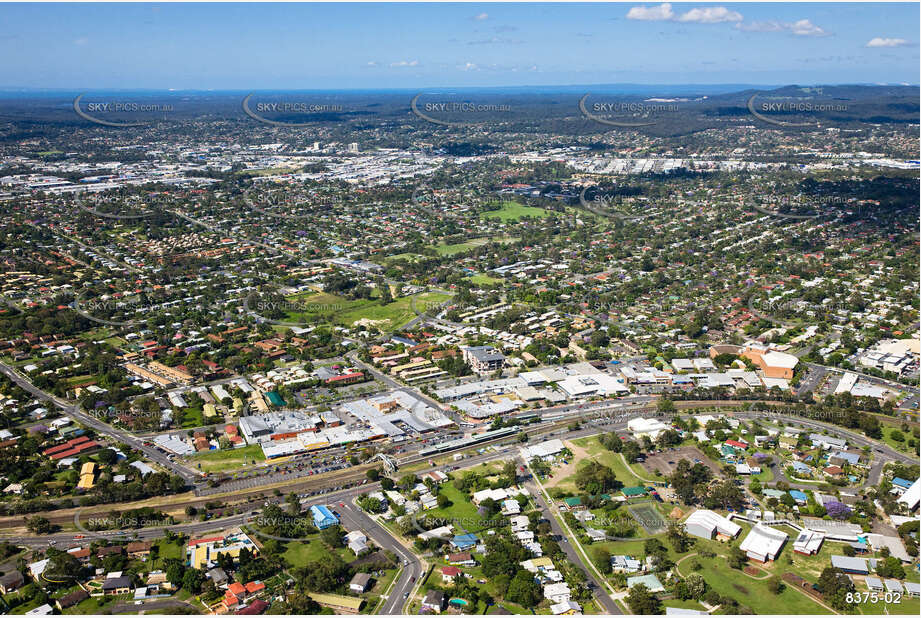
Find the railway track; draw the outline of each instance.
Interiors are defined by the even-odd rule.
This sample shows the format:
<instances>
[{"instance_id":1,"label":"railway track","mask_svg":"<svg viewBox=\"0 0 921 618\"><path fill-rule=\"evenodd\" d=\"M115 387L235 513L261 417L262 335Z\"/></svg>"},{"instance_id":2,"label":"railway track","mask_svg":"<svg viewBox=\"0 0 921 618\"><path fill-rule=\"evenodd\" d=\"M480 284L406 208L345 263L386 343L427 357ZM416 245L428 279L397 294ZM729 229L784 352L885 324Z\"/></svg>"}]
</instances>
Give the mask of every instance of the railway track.
<instances>
[{"instance_id":1,"label":"railway track","mask_svg":"<svg viewBox=\"0 0 921 618\"><path fill-rule=\"evenodd\" d=\"M232 491L204 496L199 496L192 491L163 498L153 498L127 503L102 504L79 509L84 516L109 515L144 507L149 507L168 512L179 512L189 506L204 507L207 503L224 502L227 508L248 504L272 495L275 490L305 494L322 490L329 491L355 485L366 479L366 471L380 464L363 463L352 467L288 481L284 480L241 491ZM581 416L577 413L547 425L523 427L522 431L530 435L551 433L567 426L575 421L586 421L596 417L637 415L656 413L656 403L636 405L618 405L613 401L610 406L587 409ZM68 508L51 511L0 517L0 529L25 526L25 518L40 514L54 524L65 526L73 524L74 512L79 508ZM707 400L703 401L675 401L676 410L685 410L716 407L738 407L751 404L774 405L784 402L759 402L735 400ZM403 467L454 453L510 441L508 435L496 439L430 456L413 455L398 461L399 466ZM552 412L552 408L543 412Z\"/></svg>"}]
</instances>

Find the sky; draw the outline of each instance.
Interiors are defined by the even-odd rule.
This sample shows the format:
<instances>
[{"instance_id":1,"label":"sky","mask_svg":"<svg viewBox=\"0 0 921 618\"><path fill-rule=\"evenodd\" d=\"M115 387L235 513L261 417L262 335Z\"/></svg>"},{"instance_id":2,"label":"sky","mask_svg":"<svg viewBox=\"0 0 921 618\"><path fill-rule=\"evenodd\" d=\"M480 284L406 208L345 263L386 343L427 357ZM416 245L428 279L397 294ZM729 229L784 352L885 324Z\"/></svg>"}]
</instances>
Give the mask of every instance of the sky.
<instances>
[{"instance_id":1,"label":"sky","mask_svg":"<svg viewBox=\"0 0 921 618\"><path fill-rule=\"evenodd\" d=\"M0 88L239 90L304 89L340 89L609 84L764 84L919 83L919 3L812 3L436 4L28 4L0 4Z\"/></svg>"}]
</instances>

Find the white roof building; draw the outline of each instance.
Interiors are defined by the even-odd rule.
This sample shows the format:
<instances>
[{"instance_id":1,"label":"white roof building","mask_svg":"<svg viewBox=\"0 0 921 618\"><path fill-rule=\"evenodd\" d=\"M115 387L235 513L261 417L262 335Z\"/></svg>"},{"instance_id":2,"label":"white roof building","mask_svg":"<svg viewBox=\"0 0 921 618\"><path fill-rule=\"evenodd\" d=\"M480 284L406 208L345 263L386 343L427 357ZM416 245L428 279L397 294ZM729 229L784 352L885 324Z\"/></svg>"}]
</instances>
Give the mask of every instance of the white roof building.
<instances>
[{"instance_id":1,"label":"white roof building","mask_svg":"<svg viewBox=\"0 0 921 618\"><path fill-rule=\"evenodd\" d=\"M560 439L554 439L532 446L524 447L521 451L527 462L534 458L544 459L555 456L566 447Z\"/></svg>"},{"instance_id":2,"label":"white roof building","mask_svg":"<svg viewBox=\"0 0 921 618\"><path fill-rule=\"evenodd\" d=\"M547 584L543 589L544 597L551 601L555 604L564 603L570 600L571 596L571 591L567 583L563 582Z\"/></svg>"},{"instance_id":3,"label":"white roof building","mask_svg":"<svg viewBox=\"0 0 921 618\"><path fill-rule=\"evenodd\" d=\"M740 533L741 527L730 520L710 510L701 509L694 512L684 522L685 529L688 533L700 538L711 539L717 534L729 537L734 538Z\"/></svg>"},{"instance_id":4,"label":"white roof building","mask_svg":"<svg viewBox=\"0 0 921 618\"><path fill-rule=\"evenodd\" d=\"M774 561L789 536L785 532L759 524L756 524L742 542L739 548L743 551L751 558L763 562Z\"/></svg>"},{"instance_id":5,"label":"white roof building","mask_svg":"<svg viewBox=\"0 0 921 618\"><path fill-rule=\"evenodd\" d=\"M638 417L629 421L627 427L633 433L635 437L640 438L643 436L648 436L654 440L661 432L666 430L669 427L657 419L649 419Z\"/></svg>"},{"instance_id":6,"label":"white roof building","mask_svg":"<svg viewBox=\"0 0 921 618\"><path fill-rule=\"evenodd\" d=\"M793 545L793 550L797 553L805 555L813 555L819 551L823 543L825 537L822 533L804 529L798 536Z\"/></svg>"},{"instance_id":7,"label":"white roof building","mask_svg":"<svg viewBox=\"0 0 921 618\"><path fill-rule=\"evenodd\" d=\"M921 499L921 478L918 478L897 500L898 503L906 506L909 511L915 510L918 506Z\"/></svg>"}]
</instances>

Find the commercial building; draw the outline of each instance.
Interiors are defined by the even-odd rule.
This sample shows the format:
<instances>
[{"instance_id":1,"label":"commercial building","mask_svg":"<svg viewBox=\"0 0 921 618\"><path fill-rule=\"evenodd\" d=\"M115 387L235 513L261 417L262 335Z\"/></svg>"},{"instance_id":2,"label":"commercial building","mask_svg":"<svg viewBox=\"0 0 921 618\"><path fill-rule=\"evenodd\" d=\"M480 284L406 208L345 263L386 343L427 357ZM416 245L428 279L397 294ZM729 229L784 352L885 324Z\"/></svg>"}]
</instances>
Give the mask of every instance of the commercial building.
<instances>
[{"instance_id":1,"label":"commercial building","mask_svg":"<svg viewBox=\"0 0 921 618\"><path fill-rule=\"evenodd\" d=\"M669 427L657 419L649 419L638 417L631 419L628 423L627 428L633 433L636 438L640 438L647 436L655 440L660 433Z\"/></svg>"},{"instance_id":2,"label":"commercial building","mask_svg":"<svg viewBox=\"0 0 921 618\"><path fill-rule=\"evenodd\" d=\"M245 549L254 554L258 552L258 548L248 536L241 531L236 531L224 536L208 537L189 541L187 552L188 563L191 567L202 570L207 570L216 566L219 555L227 555L235 559L239 556L241 551Z\"/></svg>"},{"instance_id":3,"label":"commercial building","mask_svg":"<svg viewBox=\"0 0 921 618\"><path fill-rule=\"evenodd\" d=\"M481 375L490 373L502 369L505 364L505 358L503 354L491 346L471 346L462 348L463 361L468 364L473 371Z\"/></svg>"},{"instance_id":4,"label":"commercial building","mask_svg":"<svg viewBox=\"0 0 921 618\"><path fill-rule=\"evenodd\" d=\"M560 439L552 439L532 446L522 447L522 454L526 462L536 458L546 460L553 458L564 450L565 446Z\"/></svg>"},{"instance_id":5,"label":"commercial building","mask_svg":"<svg viewBox=\"0 0 921 618\"><path fill-rule=\"evenodd\" d=\"M763 371L765 378L777 378L789 380L793 377L795 368L799 359L793 355L772 350L767 345L755 342L749 342L744 347L741 355L750 360Z\"/></svg>"}]
</instances>

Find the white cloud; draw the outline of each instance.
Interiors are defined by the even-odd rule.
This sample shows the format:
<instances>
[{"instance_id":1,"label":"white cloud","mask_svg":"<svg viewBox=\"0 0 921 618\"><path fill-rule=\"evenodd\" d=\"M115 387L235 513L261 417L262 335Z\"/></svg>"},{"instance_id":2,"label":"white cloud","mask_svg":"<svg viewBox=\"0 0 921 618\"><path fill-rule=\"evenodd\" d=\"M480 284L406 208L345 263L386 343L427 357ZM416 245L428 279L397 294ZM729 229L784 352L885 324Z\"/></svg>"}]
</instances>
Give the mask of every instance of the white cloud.
<instances>
[{"instance_id":1,"label":"white cloud","mask_svg":"<svg viewBox=\"0 0 921 618\"><path fill-rule=\"evenodd\" d=\"M893 38L875 37L866 43L865 47L871 48L888 48L906 46L910 44L907 40L900 38Z\"/></svg>"},{"instance_id":2,"label":"white cloud","mask_svg":"<svg viewBox=\"0 0 921 618\"><path fill-rule=\"evenodd\" d=\"M367 62L366 66L371 67L375 67L379 66L379 63L376 61L371 61Z\"/></svg>"},{"instance_id":3,"label":"white cloud","mask_svg":"<svg viewBox=\"0 0 921 618\"><path fill-rule=\"evenodd\" d=\"M698 8L692 9L678 17L678 22L701 23L708 24L728 22L740 22L743 18L741 14L735 11L731 11L721 6L716 7Z\"/></svg>"},{"instance_id":4,"label":"white cloud","mask_svg":"<svg viewBox=\"0 0 921 618\"><path fill-rule=\"evenodd\" d=\"M664 3L660 5L651 7L642 6L632 7L627 14L627 19L646 21L665 21L673 19L674 15L670 3Z\"/></svg>"},{"instance_id":5,"label":"white cloud","mask_svg":"<svg viewBox=\"0 0 921 618\"><path fill-rule=\"evenodd\" d=\"M476 64L468 62L463 65L459 66L458 69L462 71L475 71L479 70L479 68Z\"/></svg>"},{"instance_id":6,"label":"white cloud","mask_svg":"<svg viewBox=\"0 0 921 618\"><path fill-rule=\"evenodd\" d=\"M81 37L76 39L72 42L76 45L81 46L86 45L89 41L90 40L86 37Z\"/></svg>"},{"instance_id":7,"label":"white cloud","mask_svg":"<svg viewBox=\"0 0 921 618\"><path fill-rule=\"evenodd\" d=\"M756 21L745 23L742 22L736 23L736 29L748 32L788 32L797 36L810 36L819 37L831 34L822 28L814 24L809 19L803 19L792 23L773 20L761 21Z\"/></svg>"},{"instance_id":8,"label":"white cloud","mask_svg":"<svg viewBox=\"0 0 921 618\"><path fill-rule=\"evenodd\" d=\"M489 18L488 17L488 13L483 12L473 17L474 21L484 21Z\"/></svg>"},{"instance_id":9,"label":"white cloud","mask_svg":"<svg viewBox=\"0 0 921 618\"><path fill-rule=\"evenodd\" d=\"M411 61L401 61L390 63L390 67L396 68L397 67L414 67L419 65L418 60L413 60Z\"/></svg>"},{"instance_id":10,"label":"white cloud","mask_svg":"<svg viewBox=\"0 0 921 618\"><path fill-rule=\"evenodd\" d=\"M674 12L670 3L663 3L657 6L636 6L631 8L626 15L627 19L643 21L675 21L685 23L692 23L711 24L729 22L740 22L743 18L741 14L721 6L698 8L693 8L682 14L678 15Z\"/></svg>"},{"instance_id":11,"label":"white cloud","mask_svg":"<svg viewBox=\"0 0 921 618\"><path fill-rule=\"evenodd\" d=\"M791 31L794 34L800 36L824 36L828 34L824 29L811 23L811 21L807 19L803 19L792 24Z\"/></svg>"}]
</instances>

